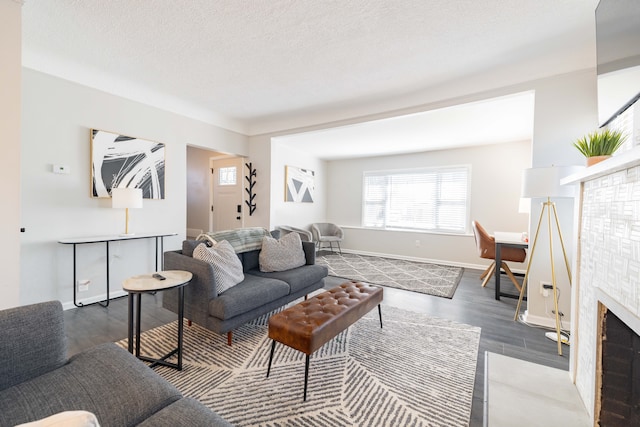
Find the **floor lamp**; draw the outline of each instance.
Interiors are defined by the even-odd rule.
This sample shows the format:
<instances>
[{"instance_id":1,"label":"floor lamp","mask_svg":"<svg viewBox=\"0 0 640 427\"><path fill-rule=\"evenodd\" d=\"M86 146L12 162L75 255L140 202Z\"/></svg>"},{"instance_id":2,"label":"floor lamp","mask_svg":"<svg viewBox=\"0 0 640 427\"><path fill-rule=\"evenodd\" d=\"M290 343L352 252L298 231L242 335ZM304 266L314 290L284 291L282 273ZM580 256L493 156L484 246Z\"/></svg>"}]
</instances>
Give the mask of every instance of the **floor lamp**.
<instances>
[{"instance_id":1,"label":"floor lamp","mask_svg":"<svg viewBox=\"0 0 640 427\"><path fill-rule=\"evenodd\" d=\"M558 354L562 356L561 328L558 304L558 297L553 247L553 232L552 223L555 225L563 253L570 286L571 284L571 271L559 222L555 203L550 198L560 198L573 197L574 186L560 186L560 179L576 171L575 166L563 167L530 168L523 171L522 190L521 197L533 199L547 199L543 203L535 233L524 278L522 284L514 320L517 320L524 295L526 291L526 286L535 253L537 241L540 234L541 226L546 212L548 230L551 273L555 317L556 339L558 346Z\"/></svg>"}]
</instances>

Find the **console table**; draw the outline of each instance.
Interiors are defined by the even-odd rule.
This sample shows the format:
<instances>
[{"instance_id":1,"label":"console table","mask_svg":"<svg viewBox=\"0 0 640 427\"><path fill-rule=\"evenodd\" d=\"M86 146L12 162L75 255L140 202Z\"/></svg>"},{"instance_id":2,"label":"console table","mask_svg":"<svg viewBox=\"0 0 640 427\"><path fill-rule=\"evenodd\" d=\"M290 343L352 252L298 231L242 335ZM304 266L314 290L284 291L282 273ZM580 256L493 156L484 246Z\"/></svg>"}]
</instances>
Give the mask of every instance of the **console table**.
<instances>
[{"instance_id":1,"label":"console table","mask_svg":"<svg viewBox=\"0 0 640 427\"><path fill-rule=\"evenodd\" d=\"M105 243L106 249L106 299L105 304L97 302L104 307L109 306L110 295L110 287L109 246L110 242L129 240L146 239L155 238L156 248L156 272L158 269L158 254L162 255L163 251L164 237L177 235L177 233L139 233L132 235L91 236L87 237L64 238L59 240L58 243L65 244L69 244L73 245L73 302L76 307L84 307L83 303L77 301L77 279L76 248L77 245L88 244Z\"/></svg>"}]
</instances>

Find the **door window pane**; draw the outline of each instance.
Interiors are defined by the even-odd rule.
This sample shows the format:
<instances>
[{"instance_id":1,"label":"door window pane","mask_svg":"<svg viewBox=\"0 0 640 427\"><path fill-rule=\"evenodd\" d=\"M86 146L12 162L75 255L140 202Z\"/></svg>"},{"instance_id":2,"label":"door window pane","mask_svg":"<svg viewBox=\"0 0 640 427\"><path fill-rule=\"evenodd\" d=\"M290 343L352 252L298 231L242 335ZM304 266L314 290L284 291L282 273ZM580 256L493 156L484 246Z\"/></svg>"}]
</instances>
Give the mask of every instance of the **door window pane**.
<instances>
[{"instance_id":1,"label":"door window pane","mask_svg":"<svg viewBox=\"0 0 640 427\"><path fill-rule=\"evenodd\" d=\"M219 185L236 185L236 169L238 169L234 166L232 167L225 167L219 169Z\"/></svg>"}]
</instances>

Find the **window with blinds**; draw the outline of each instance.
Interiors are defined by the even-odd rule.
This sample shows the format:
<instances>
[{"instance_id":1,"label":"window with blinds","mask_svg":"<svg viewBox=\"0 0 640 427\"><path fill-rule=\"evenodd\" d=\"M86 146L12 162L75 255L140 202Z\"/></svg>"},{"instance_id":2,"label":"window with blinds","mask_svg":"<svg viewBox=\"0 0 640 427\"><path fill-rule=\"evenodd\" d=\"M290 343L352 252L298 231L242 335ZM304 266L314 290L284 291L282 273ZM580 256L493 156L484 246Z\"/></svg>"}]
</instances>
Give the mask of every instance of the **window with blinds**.
<instances>
[{"instance_id":1,"label":"window with blinds","mask_svg":"<svg viewBox=\"0 0 640 427\"><path fill-rule=\"evenodd\" d=\"M393 171L365 172L363 188L363 226L387 229L401 229L464 233L469 222L468 217L469 184L470 166L457 166Z\"/></svg>"}]
</instances>

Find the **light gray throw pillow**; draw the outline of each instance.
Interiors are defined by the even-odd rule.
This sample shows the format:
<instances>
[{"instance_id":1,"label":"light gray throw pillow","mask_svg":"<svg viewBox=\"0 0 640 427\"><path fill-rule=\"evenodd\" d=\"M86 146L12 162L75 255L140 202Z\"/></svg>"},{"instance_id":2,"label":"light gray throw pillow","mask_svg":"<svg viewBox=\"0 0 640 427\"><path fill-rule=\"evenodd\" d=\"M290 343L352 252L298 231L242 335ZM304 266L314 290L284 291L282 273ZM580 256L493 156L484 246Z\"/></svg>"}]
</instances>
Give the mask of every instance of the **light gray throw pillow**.
<instances>
[{"instance_id":1,"label":"light gray throw pillow","mask_svg":"<svg viewBox=\"0 0 640 427\"><path fill-rule=\"evenodd\" d=\"M198 245L193 252L193 258L205 261L212 265L216 289L219 294L243 281L244 277L242 265L231 244L224 239L209 247L203 243Z\"/></svg>"},{"instance_id":2,"label":"light gray throw pillow","mask_svg":"<svg viewBox=\"0 0 640 427\"><path fill-rule=\"evenodd\" d=\"M58 413L37 421L21 424L15 427L100 427L100 426L96 417L93 413L81 410L77 410L75 411L67 411Z\"/></svg>"},{"instance_id":3,"label":"light gray throw pillow","mask_svg":"<svg viewBox=\"0 0 640 427\"><path fill-rule=\"evenodd\" d=\"M299 233L290 233L277 240L269 236L263 238L261 251L259 255L259 261L260 271L267 272L283 271L288 270L305 265L306 261Z\"/></svg>"}]
</instances>

